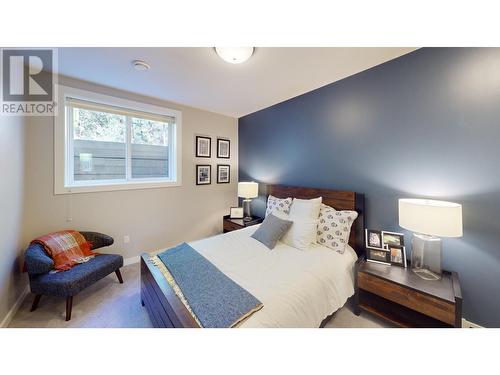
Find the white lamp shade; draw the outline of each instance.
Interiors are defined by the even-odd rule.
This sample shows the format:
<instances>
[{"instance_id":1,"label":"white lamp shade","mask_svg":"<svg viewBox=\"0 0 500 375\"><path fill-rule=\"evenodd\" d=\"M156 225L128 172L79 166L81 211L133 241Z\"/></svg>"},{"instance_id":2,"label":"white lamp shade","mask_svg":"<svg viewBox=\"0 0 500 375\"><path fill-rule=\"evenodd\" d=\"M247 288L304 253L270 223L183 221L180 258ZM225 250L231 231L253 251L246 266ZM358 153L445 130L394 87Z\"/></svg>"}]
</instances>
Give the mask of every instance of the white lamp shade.
<instances>
[{"instance_id":1,"label":"white lamp shade","mask_svg":"<svg viewBox=\"0 0 500 375\"><path fill-rule=\"evenodd\" d=\"M441 201L421 199L399 199L399 225L404 228L414 232L441 237L461 237L463 233L462 226L462 206L456 203Z\"/></svg>"},{"instance_id":2,"label":"white lamp shade","mask_svg":"<svg viewBox=\"0 0 500 375\"><path fill-rule=\"evenodd\" d=\"M254 182L239 182L238 185L238 195L239 197L247 199L252 198L256 198L258 195L258 183Z\"/></svg>"}]
</instances>

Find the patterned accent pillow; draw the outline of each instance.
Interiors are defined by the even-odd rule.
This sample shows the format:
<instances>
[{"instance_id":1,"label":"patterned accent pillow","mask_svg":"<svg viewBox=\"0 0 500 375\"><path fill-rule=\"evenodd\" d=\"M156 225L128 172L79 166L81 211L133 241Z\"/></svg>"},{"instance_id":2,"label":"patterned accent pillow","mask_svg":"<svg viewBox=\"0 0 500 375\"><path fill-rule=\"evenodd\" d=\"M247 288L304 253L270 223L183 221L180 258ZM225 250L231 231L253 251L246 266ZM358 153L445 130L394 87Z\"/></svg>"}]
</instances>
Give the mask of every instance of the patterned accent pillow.
<instances>
[{"instance_id":1,"label":"patterned accent pillow","mask_svg":"<svg viewBox=\"0 0 500 375\"><path fill-rule=\"evenodd\" d=\"M352 224L358 216L357 211L338 211L333 208L326 205L322 204L320 209L319 220L317 230L317 242L320 244L330 248L342 254L345 250L346 245L348 244Z\"/></svg>"},{"instance_id":2,"label":"patterned accent pillow","mask_svg":"<svg viewBox=\"0 0 500 375\"><path fill-rule=\"evenodd\" d=\"M279 211L283 212L288 215L290 211L290 207L292 203L292 198L281 199L273 196L269 195L267 202L267 206L265 216L267 216L272 212L276 210Z\"/></svg>"}]
</instances>

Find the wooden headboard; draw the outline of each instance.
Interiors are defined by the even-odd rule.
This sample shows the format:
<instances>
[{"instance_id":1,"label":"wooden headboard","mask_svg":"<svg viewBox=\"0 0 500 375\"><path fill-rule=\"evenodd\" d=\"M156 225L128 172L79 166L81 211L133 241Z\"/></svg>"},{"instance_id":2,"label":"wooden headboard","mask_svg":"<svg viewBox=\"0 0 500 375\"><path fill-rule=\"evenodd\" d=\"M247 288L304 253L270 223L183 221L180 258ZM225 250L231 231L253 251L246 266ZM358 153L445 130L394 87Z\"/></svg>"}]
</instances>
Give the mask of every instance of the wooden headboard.
<instances>
[{"instance_id":1,"label":"wooden headboard","mask_svg":"<svg viewBox=\"0 0 500 375\"><path fill-rule=\"evenodd\" d=\"M332 207L338 210L354 210L358 212L358 217L352 226L349 240L349 244L356 252L359 257L365 254L364 229L364 195L355 192L341 191L303 187L295 187L279 185L267 185L267 194L280 198L285 198L289 197L303 199L309 199L321 197L324 204Z\"/></svg>"}]
</instances>

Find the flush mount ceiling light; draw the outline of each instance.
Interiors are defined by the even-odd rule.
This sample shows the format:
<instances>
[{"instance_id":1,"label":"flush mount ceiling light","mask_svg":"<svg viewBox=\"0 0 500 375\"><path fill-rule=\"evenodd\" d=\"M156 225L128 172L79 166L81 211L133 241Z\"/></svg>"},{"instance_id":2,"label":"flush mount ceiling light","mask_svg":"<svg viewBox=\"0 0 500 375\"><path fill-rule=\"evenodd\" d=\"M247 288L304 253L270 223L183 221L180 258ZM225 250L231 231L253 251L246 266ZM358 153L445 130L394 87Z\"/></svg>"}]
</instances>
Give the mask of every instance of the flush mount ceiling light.
<instances>
[{"instance_id":1,"label":"flush mount ceiling light","mask_svg":"<svg viewBox=\"0 0 500 375\"><path fill-rule=\"evenodd\" d=\"M144 61L142 60L134 60L132 63L133 66L135 70L140 71L146 71L150 69L150 65Z\"/></svg>"},{"instance_id":2,"label":"flush mount ceiling light","mask_svg":"<svg viewBox=\"0 0 500 375\"><path fill-rule=\"evenodd\" d=\"M254 51L254 47L215 47L215 51L219 56L221 58L225 61L229 63L235 64L239 64L244 62L248 60L252 55Z\"/></svg>"}]
</instances>

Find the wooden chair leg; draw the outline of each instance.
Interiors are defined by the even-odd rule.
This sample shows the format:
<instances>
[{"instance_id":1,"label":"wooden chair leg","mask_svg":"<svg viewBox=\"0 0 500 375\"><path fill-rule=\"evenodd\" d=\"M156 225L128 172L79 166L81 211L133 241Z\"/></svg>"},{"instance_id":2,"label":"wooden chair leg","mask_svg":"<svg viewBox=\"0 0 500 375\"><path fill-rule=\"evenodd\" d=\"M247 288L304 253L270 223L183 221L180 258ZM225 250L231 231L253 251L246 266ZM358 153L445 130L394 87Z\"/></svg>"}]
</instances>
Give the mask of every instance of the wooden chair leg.
<instances>
[{"instance_id":1,"label":"wooden chair leg","mask_svg":"<svg viewBox=\"0 0 500 375\"><path fill-rule=\"evenodd\" d=\"M120 270L118 268L115 272L120 284L123 284L123 281Z\"/></svg>"},{"instance_id":2,"label":"wooden chair leg","mask_svg":"<svg viewBox=\"0 0 500 375\"><path fill-rule=\"evenodd\" d=\"M73 296L68 296L66 300L66 321L68 321L71 319L72 305L73 300Z\"/></svg>"},{"instance_id":3,"label":"wooden chair leg","mask_svg":"<svg viewBox=\"0 0 500 375\"><path fill-rule=\"evenodd\" d=\"M31 310L31 312L36 310L38 306L41 296L42 295L39 294L35 295L35 296L30 312Z\"/></svg>"}]
</instances>

